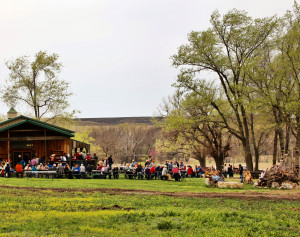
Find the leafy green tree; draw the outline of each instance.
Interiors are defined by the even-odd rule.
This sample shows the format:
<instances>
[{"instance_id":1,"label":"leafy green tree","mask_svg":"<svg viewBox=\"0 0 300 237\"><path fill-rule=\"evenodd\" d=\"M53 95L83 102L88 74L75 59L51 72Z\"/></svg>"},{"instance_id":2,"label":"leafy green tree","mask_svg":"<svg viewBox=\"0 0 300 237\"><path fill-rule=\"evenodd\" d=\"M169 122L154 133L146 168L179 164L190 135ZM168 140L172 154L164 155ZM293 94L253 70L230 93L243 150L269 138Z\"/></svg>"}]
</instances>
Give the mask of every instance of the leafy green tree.
<instances>
[{"instance_id":1,"label":"leafy green tree","mask_svg":"<svg viewBox=\"0 0 300 237\"><path fill-rule=\"evenodd\" d=\"M174 144L180 145L181 149L189 152L194 158L198 160L202 166L205 166L205 158L209 156L214 158L218 170L221 170L226 156L230 149L231 135L227 132L220 123L218 118L218 114L207 98L210 97L217 97L217 90L207 89L214 87L209 83L202 81L200 88L197 88L198 93L193 92L185 93L184 97L180 100L179 105L177 109L173 109L163 121L162 126L167 137Z\"/></svg>"},{"instance_id":2,"label":"leafy green tree","mask_svg":"<svg viewBox=\"0 0 300 237\"><path fill-rule=\"evenodd\" d=\"M2 91L3 93L2 98L5 103L9 105L21 104L27 106L34 115L36 119L40 120L44 117L53 118L64 116L71 117L74 113L74 111L70 113L66 113L69 106L68 98L73 94L68 91L69 87L69 83L57 77L63 65L58 60L59 56L56 54L49 54L44 51L40 51L35 55L35 59L31 62L27 56L20 57L13 61L5 63L10 71L9 78L6 85Z\"/></svg>"},{"instance_id":3,"label":"leafy green tree","mask_svg":"<svg viewBox=\"0 0 300 237\"><path fill-rule=\"evenodd\" d=\"M300 134L300 7L295 0L294 4L294 8L293 12L287 12L283 20L281 27L282 30L279 35L277 44L280 55L281 63L287 76L285 80L291 80L293 87L293 100L287 104L287 111L292 115L290 118L291 131L296 139L296 149L297 159L296 163L299 164Z\"/></svg>"},{"instance_id":4,"label":"leafy green tree","mask_svg":"<svg viewBox=\"0 0 300 237\"><path fill-rule=\"evenodd\" d=\"M246 163L249 170L253 170L253 164L251 150L251 132L249 126L249 121L250 117L248 96L249 94L249 81L245 72L249 63L257 57L275 31L277 23L275 17L259 19L253 19L244 12L235 9L222 16L215 10L210 19L212 27L205 31L199 32L191 32L188 39L189 43L180 47L177 54L172 57L174 66L182 68L178 77L176 86L196 92L197 85L202 81L195 77L205 71L213 73L218 79L221 86L224 92L224 96L234 117L227 116L228 106L225 111L220 102L212 100L209 102L219 114L223 124L228 130L233 135L241 141L245 156Z\"/></svg>"}]
</instances>

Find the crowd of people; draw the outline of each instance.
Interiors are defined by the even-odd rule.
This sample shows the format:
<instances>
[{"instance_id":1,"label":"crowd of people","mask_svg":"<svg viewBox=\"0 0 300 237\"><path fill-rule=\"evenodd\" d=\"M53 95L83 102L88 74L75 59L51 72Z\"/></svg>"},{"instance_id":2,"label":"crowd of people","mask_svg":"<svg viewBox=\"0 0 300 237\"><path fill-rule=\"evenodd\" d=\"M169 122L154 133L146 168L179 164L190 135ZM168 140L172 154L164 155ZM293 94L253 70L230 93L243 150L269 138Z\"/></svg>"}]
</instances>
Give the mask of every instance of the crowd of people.
<instances>
[{"instance_id":1,"label":"crowd of people","mask_svg":"<svg viewBox=\"0 0 300 237\"><path fill-rule=\"evenodd\" d=\"M141 180L144 176L147 179L159 178L169 180L173 177L177 182L183 177L197 177L201 178L205 173L209 173L215 182L223 182L227 177L232 178L233 174L238 172L243 183L243 177L244 167L240 164L237 170L231 165L224 164L223 169L219 171L214 167L203 167L195 165L194 168L189 165L184 165L183 161L178 162L178 161L173 162L168 160L163 163L157 165L150 155L144 164L132 160L132 162L127 164L122 163L118 165L113 166L113 160L112 155L101 160L98 160L97 154L92 155L84 152L77 152L71 159L67 153L62 156L51 155L47 163L38 163L39 159L33 158L27 162L19 156L19 162L15 167L16 177L23 177L25 171L29 176L38 177L39 171L57 171L57 174L63 174L67 177L71 178L75 175L84 174L91 174L93 169L97 169L102 174L106 174L111 173L116 174L120 171L125 173L125 177L131 178L135 177ZM9 177L11 172L10 164L8 162L0 164L0 171L1 176ZM85 161L90 161L95 160L96 167ZM72 163L72 167L68 166Z\"/></svg>"}]
</instances>

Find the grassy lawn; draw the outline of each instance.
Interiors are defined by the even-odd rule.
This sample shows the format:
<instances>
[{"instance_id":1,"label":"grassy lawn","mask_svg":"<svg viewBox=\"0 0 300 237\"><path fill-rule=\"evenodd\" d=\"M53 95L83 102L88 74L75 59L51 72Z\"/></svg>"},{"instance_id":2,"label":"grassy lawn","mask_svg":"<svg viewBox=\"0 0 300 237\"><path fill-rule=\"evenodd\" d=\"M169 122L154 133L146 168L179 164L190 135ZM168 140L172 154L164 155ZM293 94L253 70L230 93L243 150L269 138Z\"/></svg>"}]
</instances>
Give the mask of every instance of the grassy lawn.
<instances>
[{"instance_id":1,"label":"grassy lawn","mask_svg":"<svg viewBox=\"0 0 300 237\"><path fill-rule=\"evenodd\" d=\"M0 179L0 186L20 186L25 187L48 188L68 188L72 189L81 188L109 188L132 189L146 190L166 192L235 192L245 192L245 190L249 191L260 192L270 192L270 189L268 189L253 187L253 185L245 184L243 189L233 189L235 190L228 189L210 188L206 187L204 182L204 178L188 178L181 182L156 180L130 180L124 179L124 175L120 175L120 179L116 180L102 179L79 179L75 180L63 179L54 179L54 180L42 178L22 178L24 179L11 178L7 179L3 178ZM228 181L233 181L238 182L240 181L237 177L230 179L225 180ZM284 191L285 193L289 192L293 193L298 191L293 190L291 191ZM280 189L279 193L282 192Z\"/></svg>"},{"instance_id":2,"label":"grassy lawn","mask_svg":"<svg viewBox=\"0 0 300 237\"><path fill-rule=\"evenodd\" d=\"M63 179L59 180L39 179L0 179L0 196L2 207L2 214L0 230L0 236L111 236L115 235L124 236L238 236L300 236L300 202L283 200L279 201L269 200L253 200L218 198L173 197L162 195L103 193L99 191L95 192L84 191L84 188L119 188L179 192L241 192L236 190L209 188L205 187L203 179L188 179L184 182L179 183L156 180L151 181L127 180L71 180ZM10 188L6 186L30 187L69 188L64 193L51 190L38 189ZM250 192L274 192L268 189L254 189L246 184L246 189ZM280 189L278 192L287 192Z\"/></svg>"}]
</instances>

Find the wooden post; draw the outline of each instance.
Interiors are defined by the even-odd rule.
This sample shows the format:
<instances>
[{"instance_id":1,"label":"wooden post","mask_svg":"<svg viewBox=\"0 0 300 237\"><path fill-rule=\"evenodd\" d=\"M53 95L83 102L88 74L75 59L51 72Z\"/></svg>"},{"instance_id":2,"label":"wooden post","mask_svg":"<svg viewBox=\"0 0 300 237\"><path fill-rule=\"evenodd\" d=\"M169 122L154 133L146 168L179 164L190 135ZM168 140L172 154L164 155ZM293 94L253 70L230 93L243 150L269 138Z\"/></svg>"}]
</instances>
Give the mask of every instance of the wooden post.
<instances>
[{"instance_id":1,"label":"wooden post","mask_svg":"<svg viewBox=\"0 0 300 237\"><path fill-rule=\"evenodd\" d=\"M11 162L10 159L10 141L9 140L10 136L10 132L8 129L8 141L7 145L8 159L9 164Z\"/></svg>"},{"instance_id":2,"label":"wooden post","mask_svg":"<svg viewBox=\"0 0 300 237\"><path fill-rule=\"evenodd\" d=\"M45 139L44 143L45 141L45 147L44 145L45 150L44 154L45 158L45 162L46 164L48 159L47 154L47 140ZM46 139L47 133L46 135L46 130L44 127L44 136Z\"/></svg>"}]
</instances>

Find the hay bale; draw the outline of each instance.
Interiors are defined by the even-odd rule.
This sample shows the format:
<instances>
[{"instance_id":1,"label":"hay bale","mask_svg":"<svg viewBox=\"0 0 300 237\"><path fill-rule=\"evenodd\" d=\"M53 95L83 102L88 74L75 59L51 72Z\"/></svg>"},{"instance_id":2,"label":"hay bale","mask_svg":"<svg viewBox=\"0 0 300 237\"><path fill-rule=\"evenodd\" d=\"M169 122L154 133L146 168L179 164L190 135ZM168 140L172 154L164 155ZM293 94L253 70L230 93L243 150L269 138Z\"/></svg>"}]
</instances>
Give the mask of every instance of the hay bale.
<instances>
[{"instance_id":1,"label":"hay bale","mask_svg":"<svg viewBox=\"0 0 300 237\"><path fill-rule=\"evenodd\" d=\"M228 187L233 189L236 188L243 188L243 183L233 182L218 182L218 187L221 188L228 188Z\"/></svg>"},{"instance_id":2,"label":"hay bale","mask_svg":"<svg viewBox=\"0 0 300 237\"><path fill-rule=\"evenodd\" d=\"M293 189L293 185L291 183L287 182L283 182L280 188L283 189L289 189L289 190Z\"/></svg>"},{"instance_id":3,"label":"hay bale","mask_svg":"<svg viewBox=\"0 0 300 237\"><path fill-rule=\"evenodd\" d=\"M280 186L281 185L277 182L272 182L271 187L272 188L279 188Z\"/></svg>"}]
</instances>

